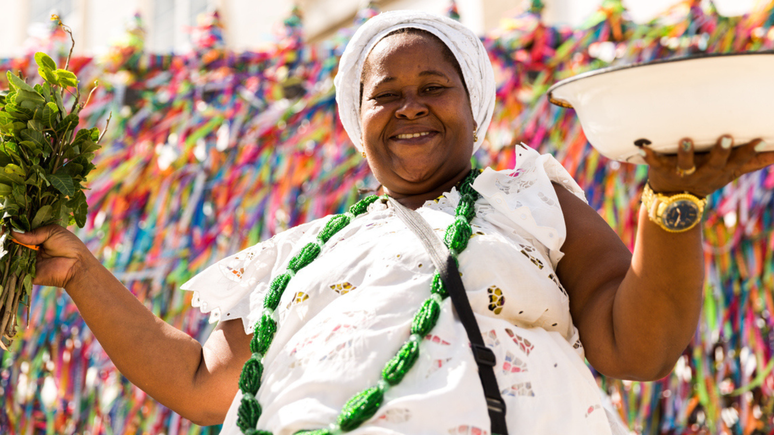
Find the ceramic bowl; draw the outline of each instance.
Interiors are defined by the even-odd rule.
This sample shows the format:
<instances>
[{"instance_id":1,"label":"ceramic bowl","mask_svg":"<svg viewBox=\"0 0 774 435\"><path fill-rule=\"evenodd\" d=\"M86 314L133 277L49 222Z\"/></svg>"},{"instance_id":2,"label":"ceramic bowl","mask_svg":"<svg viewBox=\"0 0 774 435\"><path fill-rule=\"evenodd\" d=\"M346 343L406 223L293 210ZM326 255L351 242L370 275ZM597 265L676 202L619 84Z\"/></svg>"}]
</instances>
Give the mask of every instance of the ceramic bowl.
<instances>
[{"instance_id":1,"label":"ceramic bowl","mask_svg":"<svg viewBox=\"0 0 774 435\"><path fill-rule=\"evenodd\" d=\"M548 95L551 102L560 106L575 109L587 139L600 153L611 159L633 163L644 163L637 152L639 146L647 146L661 153L674 154L682 138L691 138L697 151L705 151L712 147L720 136L727 134L732 135L737 146L760 137L767 142L766 151L774 151L774 52L758 52L715 55L702 55L607 68L582 74L559 82L549 89Z\"/></svg>"}]
</instances>

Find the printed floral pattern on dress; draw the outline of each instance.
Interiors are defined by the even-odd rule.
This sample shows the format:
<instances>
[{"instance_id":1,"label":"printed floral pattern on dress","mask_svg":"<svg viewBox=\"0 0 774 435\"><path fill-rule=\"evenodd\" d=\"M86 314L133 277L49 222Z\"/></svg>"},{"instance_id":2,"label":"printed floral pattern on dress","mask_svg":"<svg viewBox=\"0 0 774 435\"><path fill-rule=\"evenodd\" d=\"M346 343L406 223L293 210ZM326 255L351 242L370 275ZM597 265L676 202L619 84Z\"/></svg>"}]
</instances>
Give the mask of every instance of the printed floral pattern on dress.
<instances>
[{"instance_id":1,"label":"printed floral pattern on dress","mask_svg":"<svg viewBox=\"0 0 774 435\"><path fill-rule=\"evenodd\" d=\"M506 327L505 331L528 357L532 350L534 350L534 346L529 340L522 337L516 334L510 329Z\"/></svg>"},{"instance_id":2,"label":"printed floral pattern on dress","mask_svg":"<svg viewBox=\"0 0 774 435\"><path fill-rule=\"evenodd\" d=\"M498 316L501 312L505 303L505 298L501 289L495 285L489 287L487 291L489 296L489 302L488 309Z\"/></svg>"},{"instance_id":3,"label":"printed floral pattern on dress","mask_svg":"<svg viewBox=\"0 0 774 435\"><path fill-rule=\"evenodd\" d=\"M256 255L254 250L248 250L250 251L243 252L236 255L227 262L219 262L218 266L223 275L229 279L236 282L240 282L242 279L245 271L245 267L248 266L251 261Z\"/></svg>"},{"instance_id":4,"label":"printed floral pattern on dress","mask_svg":"<svg viewBox=\"0 0 774 435\"><path fill-rule=\"evenodd\" d=\"M523 382L514 384L508 388L503 389L501 392L502 395L506 395L514 397L517 396L535 397L535 394L531 386L531 382Z\"/></svg>"},{"instance_id":5,"label":"printed floral pattern on dress","mask_svg":"<svg viewBox=\"0 0 774 435\"><path fill-rule=\"evenodd\" d=\"M309 299L309 297L306 293L302 292L299 291L294 294L291 300L287 305L287 309L290 309L291 306L295 304L296 305L301 303Z\"/></svg>"},{"instance_id":6,"label":"printed floral pattern on dress","mask_svg":"<svg viewBox=\"0 0 774 435\"><path fill-rule=\"evenodd\" d=\"M444 366L444 365L452 360L452 358L448 358L444 359L437 359L433 361L432 362L430 367L427 372L425 377L427 378Z\"/></svg>"},{"instance_id":7,"label":"printed floral pattern on dress","mask_svg":"<svg viewBox=\"0 0 774 435\"><path fill-rule=\"evenodd\" d=\"M409 409L403 408L396 408L394 409L389 409L377 417L377 421L382 421L392 423L403 423L411 419L411 413Z\"/></svg>"},{"instance_id":8,"label":"printed floral pattern on dress","mask_svg":"<svg viewBox=\"0 0 774 435\"><path fill-rule=\"evenodd\" d=\"M520 373L527 372L527 364L510 352L507 352L505 358L502 369L504 374L509 375L507 374Z\"/></svg>"},{"instance_id":9,"label":"printed floral pattern on dress","mask_svg":"<svg viewBox=\"0 0 774 435\"><path fill-rule=\"evenodd\" d=\"M449 342L436 335L428 334L424 339L434 343L439 344L446 346L449 346L450 344Z\"/></svg>"},{"instance_id":10,"label":"printed floral pattern on dress","mask_svg":"<svg viewBox=\"0 0 774 435\"><path fill-rule=\"evenodd\" d=\"M448 430L449 434L454 435L488 435L489 433L487 430L473 426L461 425Z\"/></svg>"},{"instance_id":11,"label":"printed floral pattern on dress","mask_svg":"<svg viewBox=\"0 0 774 435\"><path fill-rule=\"evenodd\" d=\"M582 341L581 343L580 339L577 339L573 345L573 348L577 350L578 349L583 348Z\"/></svg>"},{"instance_id":12,"label":"printed floral pattern on dress","mask_svg":"<svg viewBox=\"0 0 774 435\"><path fill-rule=\"evenodd\" d=\"M487 346L493 349L499 346L500 346L500 342L498 338L497 337L495 330L493 329L483 334L483 338L486 346Z\"/></svg>"},{"instance_id":13,"label":"printed floral pattern on dress","mask_svg":"<svg viewBox=\"0 0 774 435\"><path fill-rule=\"evenodd\" d=\"M589 415L596 410L602 409L600 404L594 404L596 405L589 406L589 407L586 411L584 417L588 418Z\"/></svg>"},{"instance_id":14,"label":"printed floral pattern on dress","mask_svg":"<svg viewBox=\"0 0 774 435\"><path fill-rule=\"evenodd\" d=\"M521 253L527 257L535 266L542 270L544 266L543 262L539 259L532 255L538 251L532 246L521 244L519 245L521 249Z\"/></svg>"},{"instance_id":15,"label":"printed floral pattern on dress","mask_svg":"<svg viewBox=\"0 0 774 435\"><path fill-rule=\"evenodd\" d=\"M341 295L344 295L356 289L357 289L357 287L348 282L345 282L341 283L335 284L328 286L337 293Z\"/></svg>"}]
</instances>

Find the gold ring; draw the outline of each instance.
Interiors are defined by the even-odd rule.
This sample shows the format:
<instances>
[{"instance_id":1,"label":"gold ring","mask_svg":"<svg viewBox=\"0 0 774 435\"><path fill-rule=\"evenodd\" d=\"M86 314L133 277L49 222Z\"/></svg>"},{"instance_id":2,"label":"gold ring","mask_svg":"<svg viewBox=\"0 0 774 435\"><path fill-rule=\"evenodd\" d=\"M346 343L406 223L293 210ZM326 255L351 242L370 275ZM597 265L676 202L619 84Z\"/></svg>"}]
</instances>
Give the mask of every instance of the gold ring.
<instances>
[{"instance_id":1,"label":"gold ring","mask_svg":"<svg viewBox=\"0 0 774 435\"><path fill-rule=\"evenodd\" d=\"M695 165L688 169L683 169L678 167L677 170L677 174L681 177L683 177L687 175L690 175L696 172L696 167Z\"/></svg>"}]
</instances>

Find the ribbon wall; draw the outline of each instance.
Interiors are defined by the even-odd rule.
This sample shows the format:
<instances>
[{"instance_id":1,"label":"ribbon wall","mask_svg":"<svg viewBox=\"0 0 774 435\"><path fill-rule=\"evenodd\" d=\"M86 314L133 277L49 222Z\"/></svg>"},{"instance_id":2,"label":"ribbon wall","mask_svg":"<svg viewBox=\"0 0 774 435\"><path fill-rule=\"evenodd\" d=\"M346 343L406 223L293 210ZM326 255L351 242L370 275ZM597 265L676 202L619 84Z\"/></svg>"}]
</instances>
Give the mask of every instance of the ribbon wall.
<instances>
[{"instance_id":1,"label":"ribbon wall","mask_svg":"<svg viewBox=\"0 0 774 435\"><path fill-rule=\"evenodd\" d=\"M370 8L361 11L354 24L327 41L312 45L303 41L299 10L288 18L276 43L264 51L236 53L226 50L218 14L207 16L192 32L193 52L179 55L152 55L144 52L144 33L138 16L122 41L103 58L77 58L71 62L86 94L96 79L100 83L83 115L82 126L103 126L109 112L114 118L88 184L90 211L86 227L77 233L89 247L155 314L203 342L213 328L178 287L205 266L291 226L343 210L358 197L358 189L376 186L364 161L351 145L337 117L332 80L344 46L358 24L378 12ZM630 247L633 243L641 188L647 176L647 168L609 161L590 148L573 111L550 105L544 93L560 79L601 67L708 52L717 53L774 49L774 2L763 3L743 17L722 17L706 2L688 0L674 6L648 24L634 24L619 0L607 0L581 28L549 27L540 22L541 3L536 0L528 13L510 18L484 37L498 80L498 105L484 145L474 158L479 165L505 169L514 163L514 143L524 142L544 152L553 152L584 188L591 203ZM707 279L704 310L696 335L670 376L654 383L627 382L597 377L613 406L634 432L649 434L774 434L774 357L774 298L774 170L769 169L745 176L712 196L704 227ZM115 369L62 290L36 287L31 303L29 327L21 331L10 352L2 353L0 427L2 433L178 434L217 433L217 429L196 426L160 405L125 380ZM63 35L53 30L48 39L34 41L35 49L64 58L70 45ZM0 60L0 70L20 71L31 78L37 75L31 53L26 57Z\"/></svg>"}]
</instances>

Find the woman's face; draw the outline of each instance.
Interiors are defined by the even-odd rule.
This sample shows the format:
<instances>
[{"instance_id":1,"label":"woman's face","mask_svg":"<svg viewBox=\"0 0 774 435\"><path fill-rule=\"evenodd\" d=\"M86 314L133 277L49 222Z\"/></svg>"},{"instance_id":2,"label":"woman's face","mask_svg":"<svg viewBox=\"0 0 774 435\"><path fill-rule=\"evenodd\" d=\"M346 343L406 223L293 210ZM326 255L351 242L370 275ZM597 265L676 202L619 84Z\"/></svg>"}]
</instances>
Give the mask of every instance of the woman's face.
<instances>
[{"instance_id":1,"label":"woman's face","mask_svg":"<svg viewBox=\"0 0 774 435\"><path fill-rule=\"evenodd\" d=\"M390 194L397 196L418 195L432 191L470 169L475 123L463 81L454 66L444 56L442 42L428 36L408 33L388 36L377 44L366 59L363 76L363 89L361 107L362 138L369 165L375 176Z\"/></svg>"}]
</instances>

